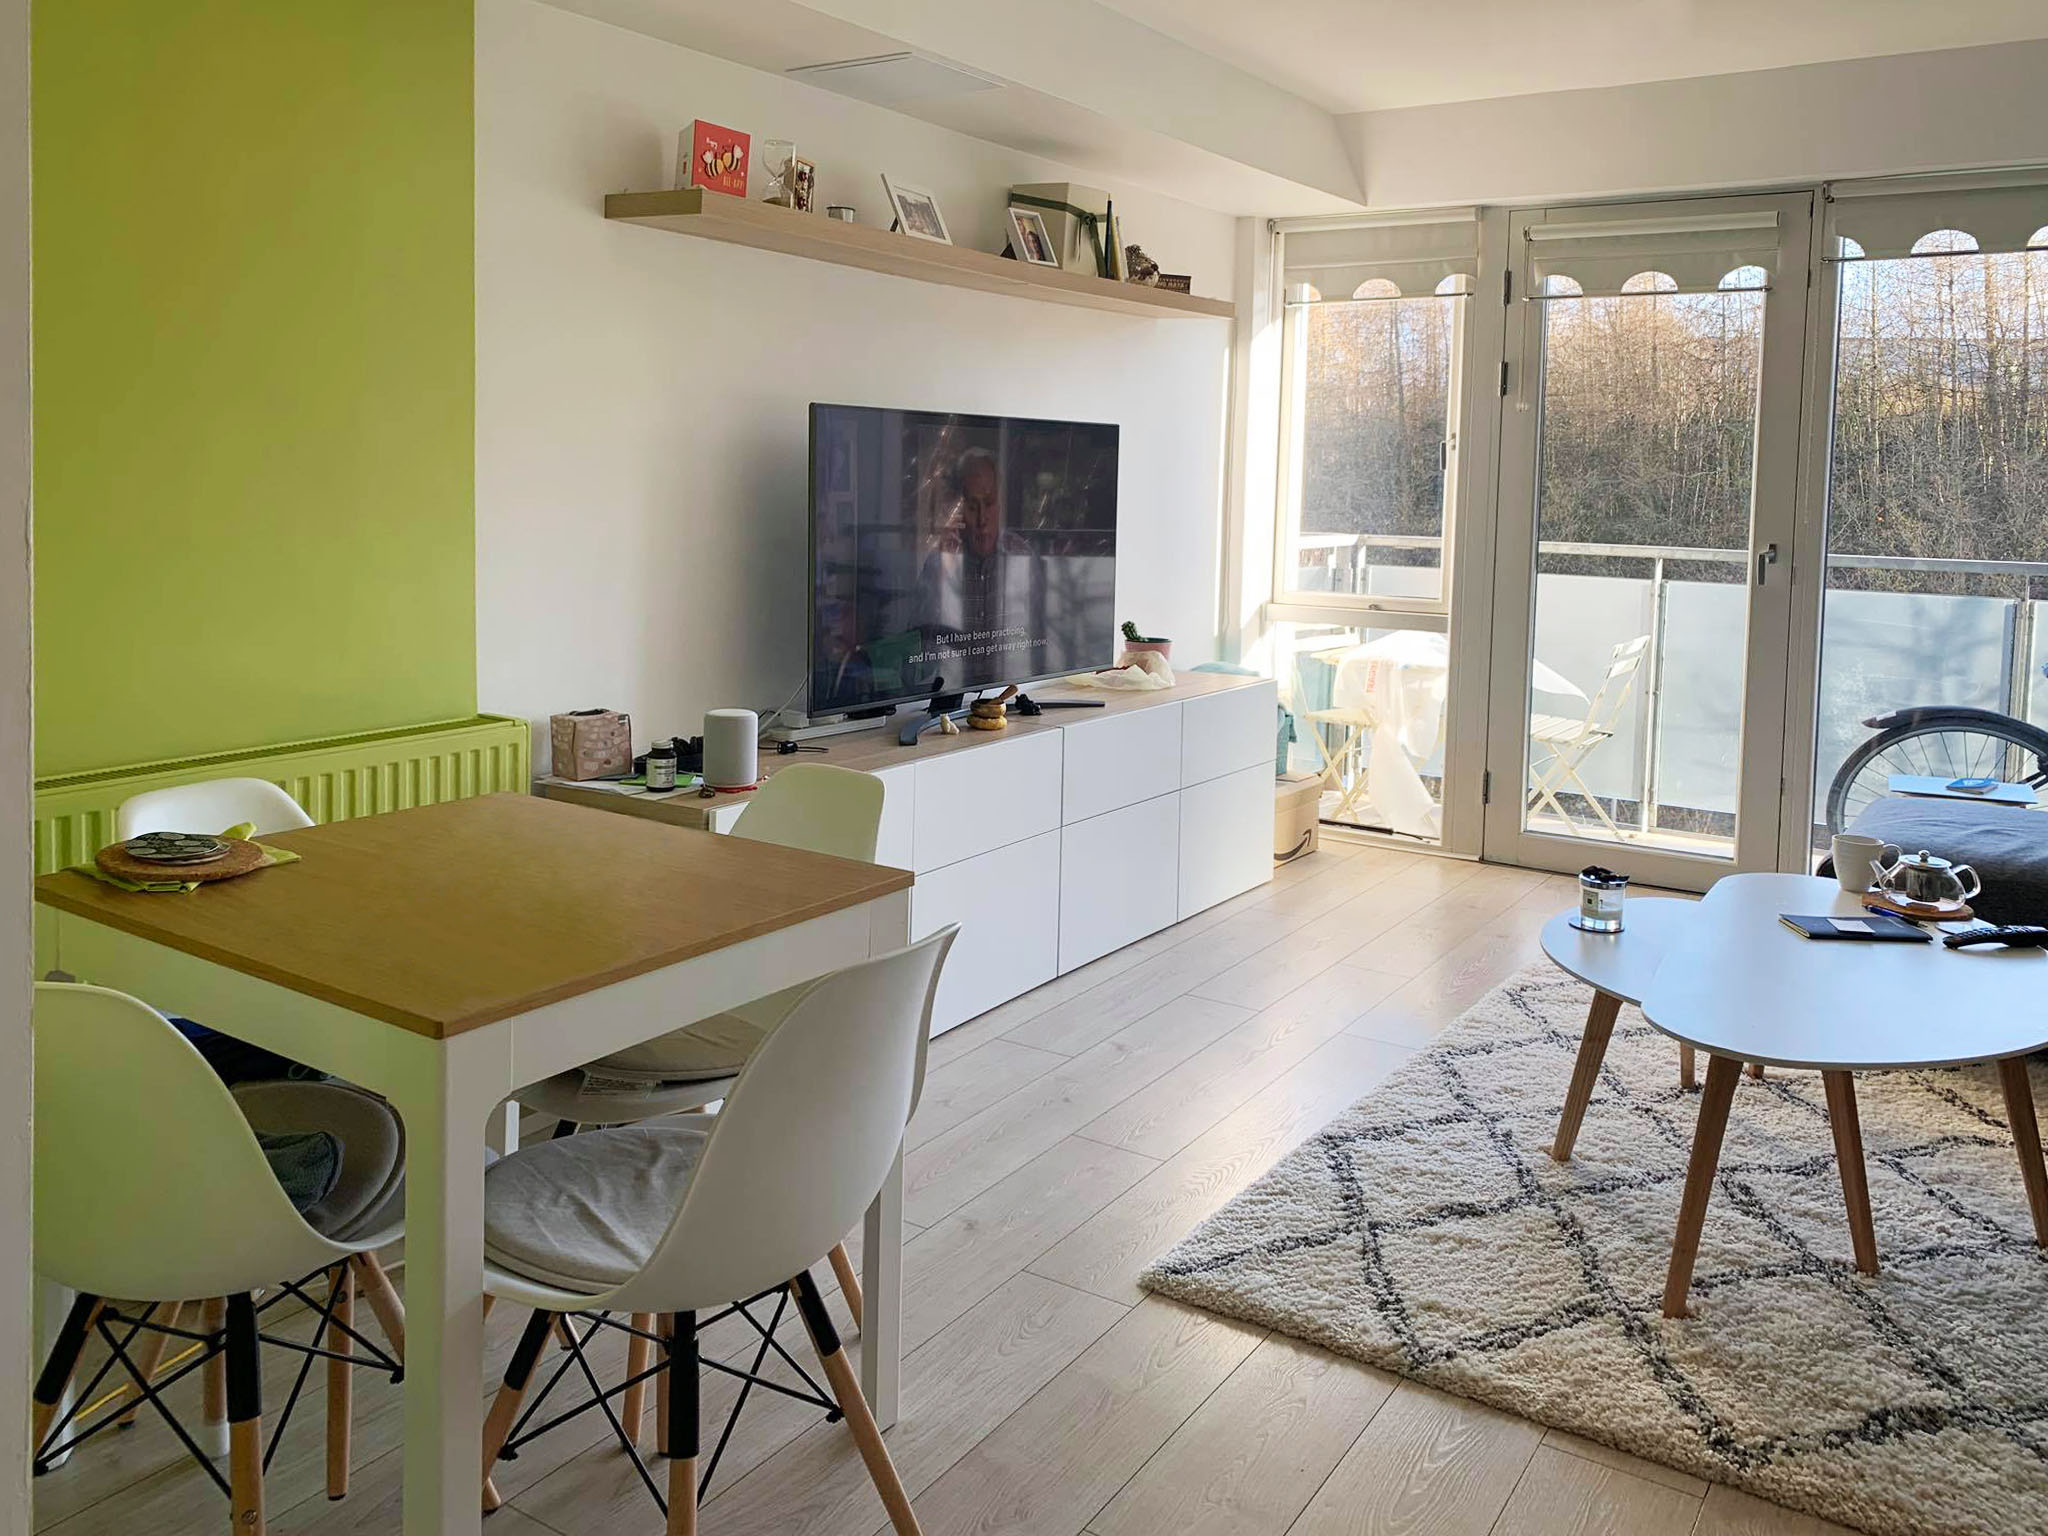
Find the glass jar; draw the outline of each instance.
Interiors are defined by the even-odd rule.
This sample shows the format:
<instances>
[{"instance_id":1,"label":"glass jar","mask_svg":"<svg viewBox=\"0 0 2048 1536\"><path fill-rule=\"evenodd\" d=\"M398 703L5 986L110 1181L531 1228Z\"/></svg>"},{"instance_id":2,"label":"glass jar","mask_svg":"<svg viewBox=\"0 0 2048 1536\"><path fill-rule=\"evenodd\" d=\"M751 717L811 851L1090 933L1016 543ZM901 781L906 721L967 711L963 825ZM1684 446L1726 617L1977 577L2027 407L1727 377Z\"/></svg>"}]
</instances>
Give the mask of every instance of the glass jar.
<instances>
[{"instance_id":1,"label":"glass jar","mask_svg":"<svg viewBox=\"0 0 2048 1536\"><path fill-rule=\"evenodd\" d=\"M1623 929L1624 899L1629 877L1600 866L1590 866L1580 873L1580 910L1574 925L1585 931L1606 934L1620 933Z\"/></svg>"},{"instance_id":2,"label":"glass jar","mask_svg":"<svg viewBox=\"0 0 2048 1536\"><path fill-rule=\"evenodd\" d=\"M677 756L673 745L663 744L651 748L645 759L645 778L647 790L651 793L674 791L677 784Z\"/></svg>"}]
</instances>

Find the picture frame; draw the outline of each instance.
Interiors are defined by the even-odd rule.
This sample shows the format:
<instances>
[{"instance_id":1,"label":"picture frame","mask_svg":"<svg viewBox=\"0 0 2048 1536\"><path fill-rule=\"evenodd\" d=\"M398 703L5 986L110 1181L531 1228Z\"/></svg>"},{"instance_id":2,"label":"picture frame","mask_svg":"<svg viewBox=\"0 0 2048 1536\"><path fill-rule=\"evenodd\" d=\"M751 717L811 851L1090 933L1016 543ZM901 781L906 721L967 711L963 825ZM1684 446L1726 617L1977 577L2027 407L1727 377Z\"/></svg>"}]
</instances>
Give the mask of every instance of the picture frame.
<instances>
[{"instance_id":1,"label":"picture frame","mask_svg":"<svg viewBox=\"0 0 2048 1536\"><path fill-rule=\"evenodd\" d=\"M815 200L817 167L814 162L799 156L792 160L790 178L791 205L797 212L808 213L813 211Z\"/></svg>"},{"instance_id":2,"label":"picture frame","mask_svg":"<svg viewBox=\"0 0 2048 1536\"><path fill-rule=\"evenodd\" d=\"M1063 265L1042 214L1035 210L1011 206L1008 210L1012 251L1018 259L1031 264L1057 268Z\"/></svg>"},{"instance_id":3,"label":"picture frame","mask_svg":"<svg viewBox=\"0 0 2048 1536\"><path fill-rule=\"evenodd\" d=\"M952 241L936 196L928 190L896 181L883 172L881 178L900 232L922 240L951 245Z\"/></svg>"}]
</instances>

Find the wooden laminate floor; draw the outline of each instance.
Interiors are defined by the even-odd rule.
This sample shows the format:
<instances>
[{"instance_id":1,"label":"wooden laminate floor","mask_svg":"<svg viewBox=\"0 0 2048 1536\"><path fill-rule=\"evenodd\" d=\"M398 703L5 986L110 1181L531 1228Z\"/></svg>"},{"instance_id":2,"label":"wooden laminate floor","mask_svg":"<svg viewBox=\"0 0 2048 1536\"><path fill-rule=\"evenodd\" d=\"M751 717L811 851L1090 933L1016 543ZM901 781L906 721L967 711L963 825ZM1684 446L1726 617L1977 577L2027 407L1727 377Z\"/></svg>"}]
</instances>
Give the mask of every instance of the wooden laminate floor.
<instances>
[{"instance_id":1,"label":"wooden laminate floor","mask_svg":"<svg viewBox=\"0 0 2048 1536\"><path fill-rule=\"evenodd\" d=\"M1536 956L1542 922L1576 896L1565 878L1329 843L1264 887L1041 988L935 1041L927 1090L909 1139L903 1420L887 1437L928 1536L1530 1536L1569 1533L1820 1536L1834 1527L1250 1327L1142 1295L1134 1281L1144 1265L1414 1052L1485 991ZM702 1522L707 1536L869 1536L888 1528L846 1431L797 1401L757 1391L726 1450ZM221 1531L227 1506L159 1423L148 1421L90 1445L37 1485L37 1528L67 1536ZM656 1536L662 1522L600 1418L593 1414L532 1445L497 1472L508 1505L487 1523L492 1536ZM319 1371L268 1476L271 1531L326 1535L397 1530L398 1392L378 1377L358 1378L353 1493L338 1504L325 1499ZM703 1384L708 1446L735 1394L732 1380L711 1374ZM732 1322L706 1333L706 1350L751 1357L750 1339ZM265 1404L282 1403L296 1362L269 1351ZM504 1308L491 1319L492 1367L500 1367L519 1320ZM172 1395L192 1407L196 1382Z\"/></svg>"}]
</instances>

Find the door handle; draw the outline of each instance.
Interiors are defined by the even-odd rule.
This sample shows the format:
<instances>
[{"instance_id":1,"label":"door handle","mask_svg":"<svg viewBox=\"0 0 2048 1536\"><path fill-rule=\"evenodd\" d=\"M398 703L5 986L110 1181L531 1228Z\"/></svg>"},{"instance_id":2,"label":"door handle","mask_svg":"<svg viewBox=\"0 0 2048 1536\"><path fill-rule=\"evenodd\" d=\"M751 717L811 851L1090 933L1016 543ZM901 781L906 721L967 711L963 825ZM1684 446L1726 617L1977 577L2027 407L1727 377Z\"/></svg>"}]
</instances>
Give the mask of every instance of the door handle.
<instances>
[{"instance_id":1,"label":"door handle","mask_svg":"<svg viewBox=\"0 0 2048 1536\"><path fill-rule=\"evenodd\" d=\"M1779 562L1779 552L1777 543L1772 543L1756 553L1755 580L1759 587L1765 583L1768 568Z\"/></svg>"}]
</instances>

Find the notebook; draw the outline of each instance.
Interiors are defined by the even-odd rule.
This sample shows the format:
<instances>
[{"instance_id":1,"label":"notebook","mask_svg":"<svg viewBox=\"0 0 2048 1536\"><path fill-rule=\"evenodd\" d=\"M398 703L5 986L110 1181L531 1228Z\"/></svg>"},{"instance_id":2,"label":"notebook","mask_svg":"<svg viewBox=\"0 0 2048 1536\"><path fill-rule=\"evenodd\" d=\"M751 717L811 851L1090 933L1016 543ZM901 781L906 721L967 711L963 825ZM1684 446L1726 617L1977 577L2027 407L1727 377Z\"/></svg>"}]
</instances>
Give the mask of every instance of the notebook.
<instances>
[{"instance_id":1,"label":"notebook","mask_svg":"<svg viewBox=\"0 0 2048 1536\"><path fill-rule=\"evenodd\" d=\"M1886 913L1867 911L1859 916L1809 915L1782 914L1779 919L1785 926L1809 939L1872 942L1930 942L1932 936L1911 922Z\"/></svg>"}]
</instances>

